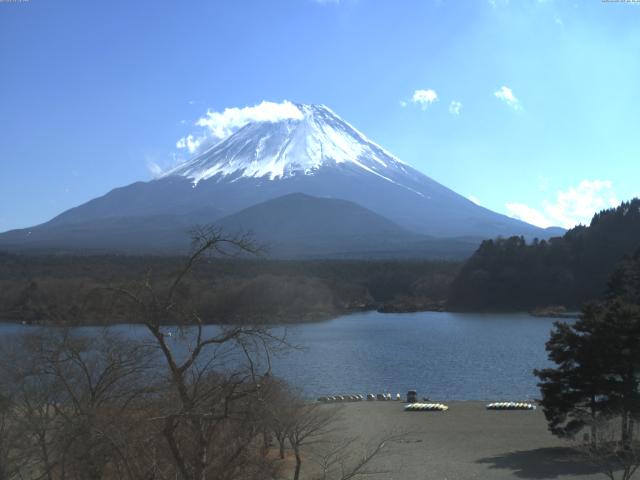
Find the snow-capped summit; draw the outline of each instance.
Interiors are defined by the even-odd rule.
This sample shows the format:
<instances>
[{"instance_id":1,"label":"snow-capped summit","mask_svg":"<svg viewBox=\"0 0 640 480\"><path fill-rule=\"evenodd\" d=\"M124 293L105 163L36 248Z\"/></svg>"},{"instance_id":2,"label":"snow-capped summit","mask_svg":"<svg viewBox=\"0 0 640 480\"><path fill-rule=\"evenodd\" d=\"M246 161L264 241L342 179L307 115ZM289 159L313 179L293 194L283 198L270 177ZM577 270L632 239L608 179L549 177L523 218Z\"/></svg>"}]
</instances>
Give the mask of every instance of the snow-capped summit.
<instances>
[{"instance_id":1,"label":"snow-capped summit","mask_svg":"<svg viewBox=\"0 0 640 480\"><path fill-rule=\"evenodd\" d=\"M229 137L192 159L166 172L164 176L179 175L189 178L195 183L218 176L233 179L242 177L265 178L270 180L283 179L297 175L312 175L324 167L342 165L357 168L391 182L397 182L397 177L409 173L404 163L368 138L324 105L294 104L300 114L273 122L269 121L253 122L246 125Z\"/></svg>"},{"instance_id":2,"label":"snow-capped summit","mask_svg":"<svg viewBox=\"0 0 640 480\"><path fill-rule=\"evenodd\" d=\"M403 162L376 144L324 105L284 104L263 103L258 106L207 113L198 123L223 140L156 179L119 188L59 215L45 224L0 235L0 248L15 246L37 248L128 250L171 249L188 243L187 229L195 224L215 224L226 231L243 230L255 232L260 238L279 244L280 251L303 256L362 254L366 256L422 255L459 255L461 251L456 242L464 241L463 249L468 255L481 238L515 235L544 238L559 232L544 230L479 206Z\"/></svg>"}]
</instances>

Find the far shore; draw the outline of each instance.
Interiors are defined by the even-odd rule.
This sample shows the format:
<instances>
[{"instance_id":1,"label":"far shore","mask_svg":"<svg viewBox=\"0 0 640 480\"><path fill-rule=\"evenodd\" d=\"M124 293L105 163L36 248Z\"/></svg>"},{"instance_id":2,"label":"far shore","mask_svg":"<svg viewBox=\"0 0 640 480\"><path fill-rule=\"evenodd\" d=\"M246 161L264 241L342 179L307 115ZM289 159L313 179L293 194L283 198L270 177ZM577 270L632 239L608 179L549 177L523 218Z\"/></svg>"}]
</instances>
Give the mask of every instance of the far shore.
<instances>
[{"instance_id":1,"label":"far shore","mask_svg":"<svg viewBox=\"0 0 640 480\"><path fill-rule=\"evenodd\" d=\"M327 322L346 316L363 313L398 314L407 314L432 312L443 313L500 315L517 314L525 314L535 317L543 318L574 319L579 318L580 312L548 312L539 310L529 311L469 311L451 310L444 308L416 309L407 309L403 310L381 307L376 308L329 313L316 312L300 317L283 319L279 317L273 321L248 321L235 323L231 322L205 322L205 325L255 325L284 326L298 324ZM8 315L4 317L0 316L0 323L40 326L46 326L85 327L90 326L99 327L120 325L137 324L134 322L92 323L67 323L61 324L53 322L38 320L29 320L11 319Z\"/></svg>"}]
</instances>

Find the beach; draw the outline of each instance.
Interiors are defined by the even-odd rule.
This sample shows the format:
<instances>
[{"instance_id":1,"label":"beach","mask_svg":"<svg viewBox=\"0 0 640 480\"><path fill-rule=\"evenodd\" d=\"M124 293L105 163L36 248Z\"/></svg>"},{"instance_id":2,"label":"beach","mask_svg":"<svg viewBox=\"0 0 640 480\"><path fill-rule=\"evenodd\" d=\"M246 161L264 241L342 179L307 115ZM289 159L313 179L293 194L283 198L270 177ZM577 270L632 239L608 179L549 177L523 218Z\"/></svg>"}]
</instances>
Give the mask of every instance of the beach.
<instances>
[{"instance_id":1,"label":"beach","mask_svg":"<svg viewBox=\"0 0 640 480\"><path fill-rule=\"evenodd\" d=\"M389 441L371 464L371 469L381 472L366 478L385 479L453 480L476 479L600 479L605 478L596 468L580 459L569 442L556 438L549 431L542 411L489 411L485 409L486 402L469 401L445 402L450 408L445 412L404 412L404 403L392 401L386 402L365 402L343 404L339 431L335 435L346 438L357 437L364 443L372 443L389 433L404 433L401 438Z\"/></svg>"}]
</instances>

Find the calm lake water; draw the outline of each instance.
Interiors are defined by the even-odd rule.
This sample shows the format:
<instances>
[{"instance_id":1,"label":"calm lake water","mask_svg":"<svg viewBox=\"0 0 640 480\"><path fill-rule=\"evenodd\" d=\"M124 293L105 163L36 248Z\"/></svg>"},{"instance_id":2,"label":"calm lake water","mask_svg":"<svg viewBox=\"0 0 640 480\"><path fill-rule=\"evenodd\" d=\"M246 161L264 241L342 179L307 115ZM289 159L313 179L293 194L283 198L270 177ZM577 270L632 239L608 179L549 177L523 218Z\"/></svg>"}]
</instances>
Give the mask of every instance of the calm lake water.
<instances>
[{"instance_id":1,"label":"calm lake water","mask_svg":"<svg viewBox=\"0 0 640 480\"><path fill-rule=\"evenodd\" d=\"M524 314L469 314L430 312L407 314L382 314L373 312L351 315L320 323L291 325L286 328L289 342L303 348L276 357L273 362L273 373L288 380L310 397L329 394L390 392L405 394L408 389L416 389L419 395L442 400L501 400L532 399L540 396L531 370L549 365L544 346L555 319L534 317ZM13 324L0 324L0 335L6 339L32 328ZM144 334L140 326L122 325L115 328L127 335L138 336Z\"/></svg>"}]
</instances>

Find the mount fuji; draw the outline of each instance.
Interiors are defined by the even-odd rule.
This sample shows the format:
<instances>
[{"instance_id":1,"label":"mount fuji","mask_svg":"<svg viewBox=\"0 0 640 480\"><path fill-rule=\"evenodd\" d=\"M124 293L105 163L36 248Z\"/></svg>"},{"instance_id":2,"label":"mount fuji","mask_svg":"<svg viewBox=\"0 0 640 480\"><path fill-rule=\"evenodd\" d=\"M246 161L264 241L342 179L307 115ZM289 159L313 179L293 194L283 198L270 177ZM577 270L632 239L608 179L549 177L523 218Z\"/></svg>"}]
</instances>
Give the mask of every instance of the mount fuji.
<instances>
[{"instance_id":1,"label":"mount fuji","mask_svg":"<svg viewBox=\"0 0 640 480\"><path fill-rule=\"evenodd\" d=\"M563 233L561 229L543 229L483 208L419 172L372 141L324 105L290 104L294 111L288 118L248 123L223 140L191 159L163 173L159 178L114 189L105 195L62 213L46 223L30 228L0 233L0 248L15 250L170 252L184 250L188 244L187 231L191 225L213 223L230 230L253 231L259 241L267 241L276 256L395 256L457 256L470 253L481 238L516 235L544 238Z\"/></svg>"}]
</instances>

